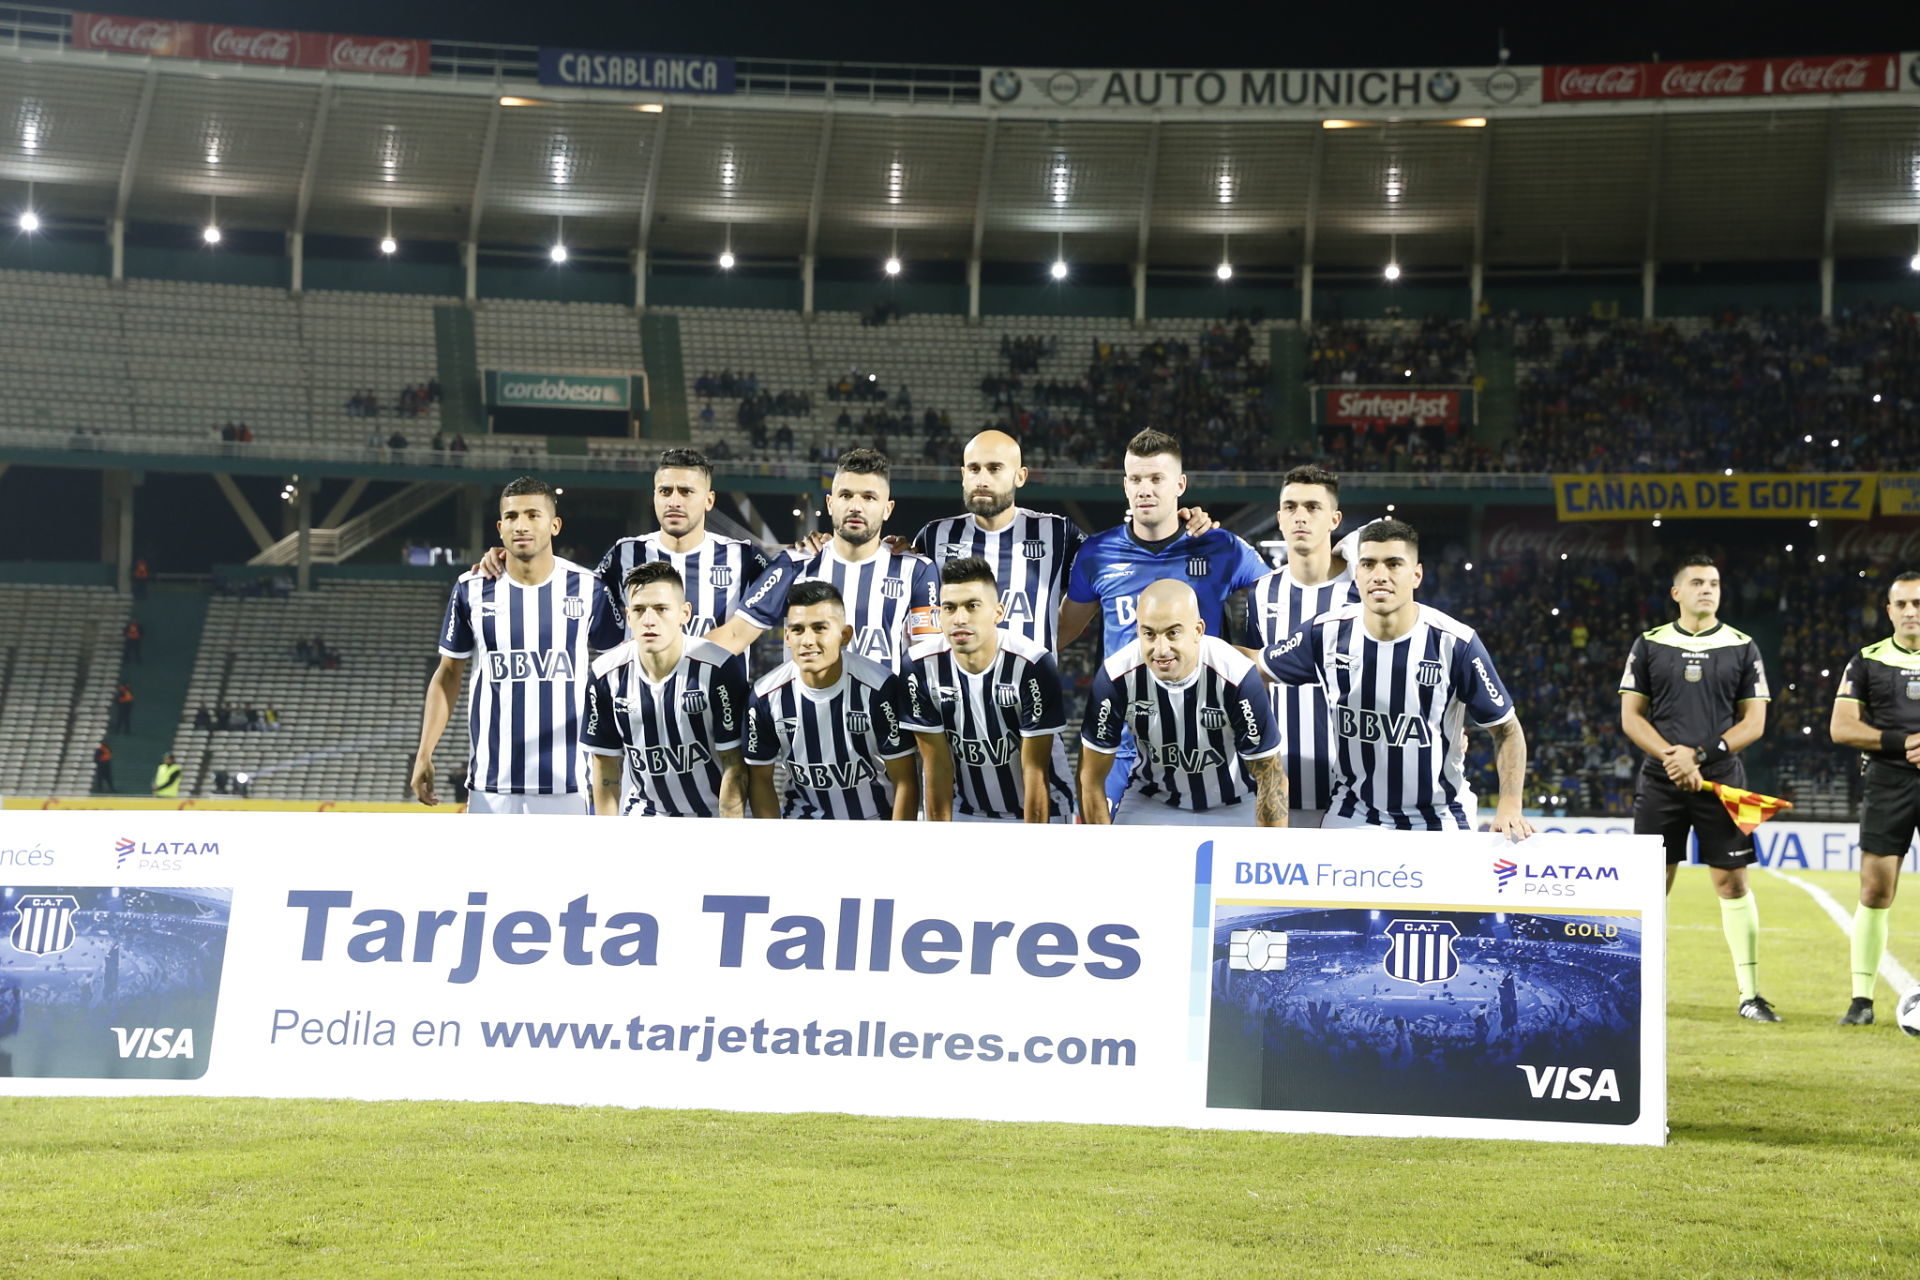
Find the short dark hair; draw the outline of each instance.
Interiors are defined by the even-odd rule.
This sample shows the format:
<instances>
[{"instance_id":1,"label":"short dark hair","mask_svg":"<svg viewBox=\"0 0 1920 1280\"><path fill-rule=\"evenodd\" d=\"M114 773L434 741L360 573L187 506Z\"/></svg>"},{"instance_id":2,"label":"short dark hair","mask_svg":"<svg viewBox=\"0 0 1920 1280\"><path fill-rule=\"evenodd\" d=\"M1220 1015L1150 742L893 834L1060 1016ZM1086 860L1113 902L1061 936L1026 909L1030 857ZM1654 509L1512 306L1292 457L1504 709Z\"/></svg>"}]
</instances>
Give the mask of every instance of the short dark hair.
<instances>
[{"instance_id":1,"label":"short dark hair","mask_svg":"<svg viewBox=\"0 0 1920 1280\"><path fill-rule=\"evenodd\" d=\"M1891 591L1894 585L1904 582L1920 581L1920 570L1909 569L1901 572L1894 577L1888 587L1889 602L1891 599Z\"/></svg>"},{"instance_id":2,"label":"short dark hair","mask_svg":"<svg viewBox=\"0 0 1920 1280\"><path fill-rule=\"evenodd\" d=\"M1167 454L1179 459L1183 458L1179 440L1170 434L1153 429L1144 429L1129 440L1125 448L1125 453L1141 457L1150 457Z\"/></svg>"},{"instance_id":3,"label":"short dark hair","mask_svg":"<svg viewBox=\"0 0 1920 1280\"><path fill-rule=\"evenodd\" d=\"M670 448L662 452L656 465L655 471L672 468L698 470L704 474L710 487L712 482L713 471L711 463L707 456L698 449L688 448Z\"/></svg>"},{"instance_id":4,"label":"short dark hair","mask_svg":"<svg viewBox=\"0 0 1920 1280\"><path fill-rule=\"evenodd\" d=\"M862 447L848 450L841 455L837 462L837 471L856 474L873 475L885 479L890 476L890 462L885 454L875 449Z\"/></svg>"},{"instance_id":5,"label":"short dark hair","mask_svg":"<svg viewBox=\"0 0 1920 1280\"><path fill-rule=\"evenodd\" d=\"M551 508L557 511L558 492L549 482L532 476L522 476L509 482L502 490L500 496L502 500L513 497L530 496L545 496Z\"/></svg>"},{"instance_id":6,"label":"short dark hair","mask_svg":"<svg viewBox=\"0 0 1920 1280\"><path fill-rule=\"evenodd\" d=\"M1292 468L1283 476L1282 488L1295 484L1313 485L1327 488L1337 501L1340 485L1338 476L1326 469L1316 465L1307 464Z\"/></svg>"},{"instance_id":7,"label":"short dark hair","mask_svg":"<svg viewBox=\"0 0 1920 1280\"><path fill-rule=\"evenodd\" d=\"M1684 570L1694 567L1717 567L1713 557L1703 552L1696 552L1686 556L1674 570L1673 576L1676 580Z\"/></svg>"},{"instance_id":8,"label":"short dark hair","mask_svg":"<svg viewBox=\"0 0 1920 1280\"><path fill-rule=\"evenodd\" d=\"M1404 521L1392 518L1382 518L1369 523L1361 529L1357 540L1358 544L1398 541L1406 542L1417 554L1419 545L1419 534L1411 525Z\"/></svg>"},{"instance_id":9,"label":"short dark hair","mask_svg":"<svg viewBox=\"0 0 1920 1280\"><path fill-rule=\"evenodd\" d=\"M972 582L986 583L997 595L998 583L992 566L985 558L976 556L954 558L946 562L941 569L941 581L943 585L955 585Z\"/></svg>"},{"instance_id":10,"label":"short dark hair","mask_svg":"<svg viewBox=\"0 0 1920 1280\"><path fill-rule=\"evenodd\" d=\"M845 603L841 592L830 582L815 580L797 583L788 593L785 611L827 603L834 604L845 614Z\"/></svg>"},{"instance_id":11,"label":"short dark hair","mask_svg":"<svg viewBox=\"0 0 1920 1280\"><path fill-rule=\"evenodd\" d=\"M632 591L638 587L643 587L662 582L668 582L685 598L685 586L683 576L667 561L647 561L635 565L625 576L622 583L624 597L630 600Z\"/></svg>"}]
</instances>

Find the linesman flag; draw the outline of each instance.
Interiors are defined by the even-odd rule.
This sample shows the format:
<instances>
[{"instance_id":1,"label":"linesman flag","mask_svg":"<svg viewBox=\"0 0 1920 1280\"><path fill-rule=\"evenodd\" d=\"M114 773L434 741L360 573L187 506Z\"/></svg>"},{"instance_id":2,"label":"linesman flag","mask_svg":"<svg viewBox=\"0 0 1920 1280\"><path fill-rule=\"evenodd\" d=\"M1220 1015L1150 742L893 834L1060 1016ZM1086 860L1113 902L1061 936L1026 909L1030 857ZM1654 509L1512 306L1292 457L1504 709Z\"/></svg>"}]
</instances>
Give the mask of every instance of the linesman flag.
<instances>
[{"instance_id":1,"label":"linesman flag","mask_svg":"<svg viewBox=\"0 0 1920 1280\"><path fill-rule=\"evenodd\" d=\"M1700 790L1714 792L1742 834L1751 834L1761 823L1783 811L1795 808L1791 802L1730 785L1702 780Z\"/></svg>"}]
</instances>

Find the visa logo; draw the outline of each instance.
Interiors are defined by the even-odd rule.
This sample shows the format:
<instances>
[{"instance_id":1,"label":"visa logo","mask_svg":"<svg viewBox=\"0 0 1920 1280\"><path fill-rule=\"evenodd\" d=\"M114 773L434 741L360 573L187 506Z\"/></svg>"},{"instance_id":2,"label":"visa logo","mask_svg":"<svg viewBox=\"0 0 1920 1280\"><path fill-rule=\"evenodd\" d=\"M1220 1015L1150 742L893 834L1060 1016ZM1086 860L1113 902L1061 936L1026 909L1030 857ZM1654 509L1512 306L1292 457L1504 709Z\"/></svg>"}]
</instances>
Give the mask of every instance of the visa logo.
<instances>
[{"instance_id":1,"label":"visa logo","mask_svg":"<svg viewBox=\"0 0 1920 1280\"><path fill-rule=\"evenodd\" d=\"M1547 1098L1577 1101L1622 1101L1614 1069L1602 1069L1596 1074L1593 1068L1556 1065L1539 1067L1518 1063L1518 1068L1525 1074L1529 1091L1534 1099Z\"/></svg>"},{"instance_id":2,"label":"visa logo","mask_svg":"<svg viewBox=\"0 0 1920 1280\"><path fill-rule=\"evenodd\" d=\"M116 1037L119 1057L157 1059L194 1057L193 1028L147 1027L114 1027L110 1028Z\"/></svg>"}]
</instances>

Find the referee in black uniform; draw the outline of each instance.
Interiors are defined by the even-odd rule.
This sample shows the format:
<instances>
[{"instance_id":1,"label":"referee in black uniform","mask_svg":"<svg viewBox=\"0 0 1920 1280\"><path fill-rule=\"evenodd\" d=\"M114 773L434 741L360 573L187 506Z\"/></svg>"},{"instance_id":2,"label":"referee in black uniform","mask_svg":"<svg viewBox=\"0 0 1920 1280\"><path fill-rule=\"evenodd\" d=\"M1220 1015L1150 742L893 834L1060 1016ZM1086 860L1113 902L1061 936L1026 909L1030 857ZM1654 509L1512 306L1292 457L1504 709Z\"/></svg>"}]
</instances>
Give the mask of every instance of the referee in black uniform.
<instances>
[{"instance_id":1,"label":"referee in black uniform","mask_svg":"<svg viewBox=\"0 0 1920 1280\"><path fill-rule=\"evenodd\" d=\"M1689 831L1697 836L1701 861L1707 864L1721 908L1723 930L1732 953L1740 995L1739 1016L1760 1022L1781 1021L1757 987L1758 916L1745 871L1756 859L1752 836L1742 833L1714 794L1699 789L1703 780L1745 787L1745 772L1736 754L1762 736L1769 693L1760 652L1750 637L1718 620L1721 580L1711 558L1696 553L1676 571L1670 593L1679 607L1680 619L1647 632L1634 641L1621 682L1621 722L1626 735L1648 755L1637 780L1633 833L1661 835L1665 842L1669 893L1678 864L1687 858Z\"/></svg>"},{"instance_id":2,"label":"referee in black uniform","mask_svg":"<svg viewBox=\"0 0 1920 1280\"><path fill-rule=\"evenodd\" d=\"M1887 611L1895 634L1864 648L1851 659L1838 687L1830 721L1830 736L1836 744L1861 750L1865 788L1860 822L1861 888L1851 930L1852 1000L1839 1025L1872 1025L1876 974L1886 948L1890 913L1905 852L1920 823L1920 572L1909 570L1898 575L1889 587Z\"/></svg>"}]
</instances>

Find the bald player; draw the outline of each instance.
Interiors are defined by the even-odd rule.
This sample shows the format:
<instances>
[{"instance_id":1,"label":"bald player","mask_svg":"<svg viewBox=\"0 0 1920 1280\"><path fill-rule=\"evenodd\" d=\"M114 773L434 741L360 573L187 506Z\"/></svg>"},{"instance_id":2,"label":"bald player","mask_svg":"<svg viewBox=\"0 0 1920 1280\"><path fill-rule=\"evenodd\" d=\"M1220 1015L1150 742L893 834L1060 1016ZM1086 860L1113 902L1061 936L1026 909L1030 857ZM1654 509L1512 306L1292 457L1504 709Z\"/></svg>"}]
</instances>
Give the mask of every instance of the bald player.
<instances>
[{"instance_id":1,"label":"bald player","mask_svg":"<svg viewBox=\"0 0 1920 1280\"><path fill-rule=\"evenodd\" d=\"M1137 635L1106 660L1095 678L1083 728L1079 785L1083 820L1092 824L1285 827L1288 823L1288 784L1282 757L1284 745L1260 674L1253 661L1220 638L1207 635L1197 595L1187 582L1166 578L1150 585L1136 597ZM1139 751L1109 820L1107 779L1121 745L1122 728L1131 729Z\"/></svg>"},{"instance_id":2,"label":"bald player","mask_svg":"<svg viewBox=\"0 0 1920 1280\"><path fill-rule=\"evenodd\" d=\"M1085 534L1068 518L1015 506L1017 491L1029 479L1018 441L1003 431L989 429L974 436L965 446L961 471L966 514L930 521L914 537L912 549L939 564L975 556L988 562L1001 589L1002 627L1029 637L1049 652L1054 649L1068 574Z\"/></svg>"}]
</instances>

